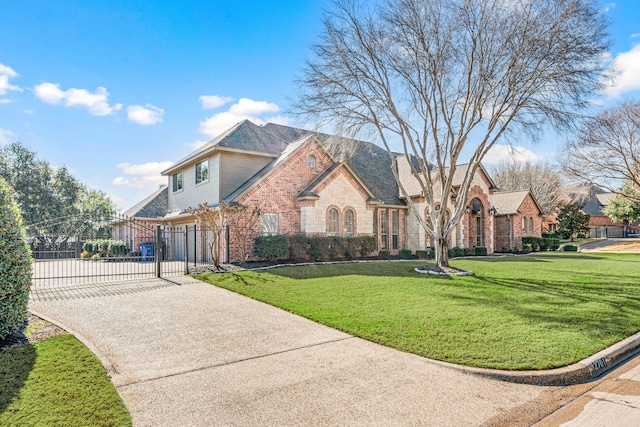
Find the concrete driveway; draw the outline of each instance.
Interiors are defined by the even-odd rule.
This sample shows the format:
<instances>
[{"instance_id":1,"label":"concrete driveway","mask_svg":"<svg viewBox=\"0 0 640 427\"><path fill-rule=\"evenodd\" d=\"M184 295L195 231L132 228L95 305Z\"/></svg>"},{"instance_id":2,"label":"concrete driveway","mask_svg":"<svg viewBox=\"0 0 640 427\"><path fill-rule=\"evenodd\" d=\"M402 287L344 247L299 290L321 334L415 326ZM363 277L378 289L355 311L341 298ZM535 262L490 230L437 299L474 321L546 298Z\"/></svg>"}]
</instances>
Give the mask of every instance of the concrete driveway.
<instances>
[{"instance_id":1,"label":"concrete driveway","mask_svg":"<svg viewBox=\"0 0 640 427\"><path fill-rule=\"evenodd\" d=\"M519 413L532 421L556 408L539 408L554 388L508 383L466 374L421 357L401 352L362 340L253 300L186 277L170 282L160 279L108 283L78 290L70 286L55 293L35 294L29 308L36 314L53 321L76 335L102 359L131 414L135 426L292 425L401 425L468 426L514 424L513 413Z\"/></svg>"}]
</instances>

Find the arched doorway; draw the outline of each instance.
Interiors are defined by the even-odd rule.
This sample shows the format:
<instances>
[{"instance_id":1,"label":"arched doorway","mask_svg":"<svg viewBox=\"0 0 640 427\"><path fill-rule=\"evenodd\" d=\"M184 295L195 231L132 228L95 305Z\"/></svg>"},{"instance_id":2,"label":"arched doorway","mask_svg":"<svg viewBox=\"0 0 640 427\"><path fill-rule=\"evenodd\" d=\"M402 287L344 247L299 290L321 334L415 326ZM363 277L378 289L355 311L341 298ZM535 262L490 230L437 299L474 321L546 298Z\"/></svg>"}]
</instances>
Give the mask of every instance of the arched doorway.
<instances>
[{"instance_id":1,"label":"arched doorway","mask_svg":"<svg viewBox=\"0 0 640 427\"><path fill-rule=\"evenodd\" d=\"M478 198L473 198L470 204L469 221L470 226L469 245L471 247L481 247L485 246L484 220L485 222L483 204Z\"/></svg>"}]
</instances>

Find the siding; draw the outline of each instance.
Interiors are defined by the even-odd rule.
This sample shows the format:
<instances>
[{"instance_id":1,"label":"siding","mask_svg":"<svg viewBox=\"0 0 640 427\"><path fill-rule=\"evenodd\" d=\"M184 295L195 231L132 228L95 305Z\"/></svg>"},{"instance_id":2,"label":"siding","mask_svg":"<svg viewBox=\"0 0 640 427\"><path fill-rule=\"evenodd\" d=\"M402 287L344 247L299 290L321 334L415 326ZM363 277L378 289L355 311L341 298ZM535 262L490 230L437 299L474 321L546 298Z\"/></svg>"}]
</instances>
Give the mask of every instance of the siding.
<instances>
[{"instance_id":1,"label":"siding","mask_svg":"<svg viewBox=\"0 0 640 427\"><path fill-rule=\"evenodd\" d=\"M271 157L259 156L241 153L227 152L220 153L221 158L220 163L220 184L221 200L229 195L274 159Z\"/></svg>"},{"instance_id":2,"label":"siding","mask_svg":"<svg viewBox=\"0 0 640 427\"><path fill-rule=\"evenodd\" d=\"M169 212L181 212L190 207L195 208L198 204L203 203L215 204L219 202L220 198L220 154L213 154L209 159L209 181L196 185L195 180L195 163L189 165L182 169L183 173L183 191L172 192L171 181L171 176L169 176Z\"/></svg>"}]
</instances>

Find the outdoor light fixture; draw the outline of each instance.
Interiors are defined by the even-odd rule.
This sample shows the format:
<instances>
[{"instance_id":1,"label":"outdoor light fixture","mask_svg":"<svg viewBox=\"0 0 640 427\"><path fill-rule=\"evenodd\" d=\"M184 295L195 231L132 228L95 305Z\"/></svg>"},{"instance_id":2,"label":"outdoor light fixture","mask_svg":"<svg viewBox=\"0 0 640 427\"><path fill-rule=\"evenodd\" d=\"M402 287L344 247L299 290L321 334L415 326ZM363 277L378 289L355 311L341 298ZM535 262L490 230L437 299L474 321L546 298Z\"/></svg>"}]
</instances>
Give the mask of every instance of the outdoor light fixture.
<instances>
[{"instance_id":1,"label":"outdoor light fixture","mask_svg":"<svg viewBox=\"0 0 640 427\"><path fill-rule=\"evenodd\" d=\"M492 206L493 207L489 208L488 213L491 215L495 215L497 214L497 210Z\"/></svg>"}]
</instances>

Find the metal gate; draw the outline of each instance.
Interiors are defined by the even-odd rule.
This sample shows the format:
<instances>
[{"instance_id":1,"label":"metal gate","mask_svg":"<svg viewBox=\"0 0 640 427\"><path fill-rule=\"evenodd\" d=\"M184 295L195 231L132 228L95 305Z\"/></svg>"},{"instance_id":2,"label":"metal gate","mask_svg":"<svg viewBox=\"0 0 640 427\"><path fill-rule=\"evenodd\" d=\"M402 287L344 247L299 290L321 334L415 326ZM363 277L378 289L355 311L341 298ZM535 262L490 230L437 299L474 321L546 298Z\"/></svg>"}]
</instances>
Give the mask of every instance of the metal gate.
<instances>
[{"instance_id":1,"label":"metal gate","mask_svg":"<svg viewBox=\"0 0 640 427\"><path fill-rule=\"evenodd\" d=\"M78 233L54 233L60 230L59 221L53 221L49 233L47 225L39 224L38 233L28 229L31 248L34 260L33 275L33 285L37 288L44 288L80 284L91 284L141 278L164 277L216 270L212 264L210 252L211 230L207 227L196 225L170 226L119 216L92 223L90 227L85 227Z\"/></svg>"}]
</instances>

